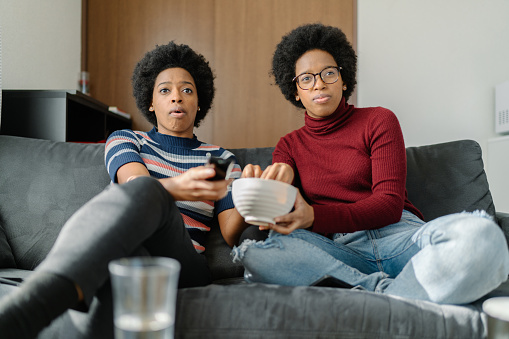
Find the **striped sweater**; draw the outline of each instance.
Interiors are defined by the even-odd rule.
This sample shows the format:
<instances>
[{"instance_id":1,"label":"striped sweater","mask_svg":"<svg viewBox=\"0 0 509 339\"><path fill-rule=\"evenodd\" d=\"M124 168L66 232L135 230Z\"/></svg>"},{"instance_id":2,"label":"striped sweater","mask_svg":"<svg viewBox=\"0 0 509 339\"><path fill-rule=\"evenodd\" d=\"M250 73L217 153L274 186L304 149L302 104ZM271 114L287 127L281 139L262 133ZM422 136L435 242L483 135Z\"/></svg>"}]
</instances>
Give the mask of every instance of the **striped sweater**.
<instances>
[{"instance_id":1,"label":"striped sweater","mask_svg":"<svg viewBox=\"0 0 509 339\"><path fill-rule=\"evenodd\" d=\"M117 182L116 174L119 168L125 164L132 162L137 162L145 165L152 177L158 178L176 177L191 168L204 165L207 160L207 154L223 158L235 157L232 153L220 147L201 142L194 135L193 139L176 137L159 133L154 127L150 132L144 132L128 130L120 130L111 134L106 142L105 161L107 170L113 183ZM177 201L176 203L181 213L186 228L191 236L195 249L200 253L205 250L205 232L209 231L214 218L218 214L223 211L234 207L231 195L231 188L229 188L228 195L219 201ZM231 173L230 178L238 178L241 174L240 166L237 163Z\"/></svg>"}]
</instances>

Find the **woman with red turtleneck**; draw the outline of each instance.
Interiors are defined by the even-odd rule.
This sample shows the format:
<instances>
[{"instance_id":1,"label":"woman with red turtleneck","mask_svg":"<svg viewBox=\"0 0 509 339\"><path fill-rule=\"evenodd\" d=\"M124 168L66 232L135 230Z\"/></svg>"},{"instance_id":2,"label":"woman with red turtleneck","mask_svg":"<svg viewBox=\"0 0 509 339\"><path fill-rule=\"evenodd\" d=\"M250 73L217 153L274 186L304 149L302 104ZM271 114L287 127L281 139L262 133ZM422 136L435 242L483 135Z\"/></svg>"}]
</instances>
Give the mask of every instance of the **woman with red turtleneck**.
<instances>
[{"instance_id":1,"label":"woman with red turtleneck","mask_svg":"<svg viewBox=\"0 0 509 339\"><path fill-rule=\"evenodd\" d=\"M282 38L274 54L272 71L283 94L294 105L305 109L305 125L281 138L273 154L273 164L262 172L258 166L248 165L244 172L267 179L276 179L295 185L299 190L293 212L275 219L276 224L259 228L270 229L268 240L262 241L247 240L233 250L234 260L239 260L245 265L245 279L249 282L260 282L287 285L310 285L324 277L331 276L344 285L376 292L443 303L459 304L472 302L489 292L507 279L509 272L509 252L501 230L484 211L447 215L425 223L421 212L408 200L406 190L406 156L403 135L397 118L393 112L382 107L357 108L346 103L355 86L356 54L343 33L338 28L316 24L300 26ZM477 249L475 257L467 255L473 248Z\"/></svg>"}]
</instances>

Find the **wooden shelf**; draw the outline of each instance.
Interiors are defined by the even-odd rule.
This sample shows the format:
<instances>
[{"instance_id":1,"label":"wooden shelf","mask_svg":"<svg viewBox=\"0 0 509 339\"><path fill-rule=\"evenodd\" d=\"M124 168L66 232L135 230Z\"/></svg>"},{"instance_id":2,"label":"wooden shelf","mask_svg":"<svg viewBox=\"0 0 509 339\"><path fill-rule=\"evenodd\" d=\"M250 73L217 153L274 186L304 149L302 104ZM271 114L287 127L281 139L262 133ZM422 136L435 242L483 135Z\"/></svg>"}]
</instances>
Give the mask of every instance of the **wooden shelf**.
<instances>
[{"instance_id":1,"label":"wooden shelf","mask_svg":"<svg viewBox=\"0 0 509 339\"><path fill-rule=\"evenodd\" d=\"M69 90L2 90L2 110L0 130L0 134L60 141L77 142L99 142L105 140L114 130L132 128L131 119L110 112L107 105L78 91Z\"/></svg>"}]
</instances>

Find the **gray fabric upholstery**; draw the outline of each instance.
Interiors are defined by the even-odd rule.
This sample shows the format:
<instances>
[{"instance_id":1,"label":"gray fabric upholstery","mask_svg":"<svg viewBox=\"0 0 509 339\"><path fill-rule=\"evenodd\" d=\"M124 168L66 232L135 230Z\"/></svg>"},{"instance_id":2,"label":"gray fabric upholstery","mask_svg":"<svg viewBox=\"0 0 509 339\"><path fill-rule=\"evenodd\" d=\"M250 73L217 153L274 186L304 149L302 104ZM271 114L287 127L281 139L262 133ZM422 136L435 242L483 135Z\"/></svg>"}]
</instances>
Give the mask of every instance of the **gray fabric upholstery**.
<instances>
[{"instance_id":1,"label":"gray fabric upholstery","mask_svg":"<svg viewBox=\"0 0 509 339\"><path fill-rule=\"evenodd\" d=\"M214 227L209 234L206 247L207 248L206 255L211 269L213 281L225 283L234 278L242 277L244 272L243 267L240 263L233 263L230 254L231 250L224 240L220 232L219 227ZM272 161L272 153L275 147L265 147L263 148L257 148L229 149L236 157L238 163L243 169L246 164L257 164L264 170ZM210 248L214 250L209 251Z\"/></svg>"},{"instance_id":2,"label":"gray fabric upholstery","mask_svg":"<svg viewBox=\"0 0 509 339\"><path fill-rule=\"evenodd\" d=\"M214 227L208 239L206 255L216 284L204 287L180 290L178 297L176 332L178 338L433 338L485 338L485 317L479 310L480 302L466 306L450 306L380 295L370 292L314 287L288 287L257 284L229 284L241 280L243 273L242 265L232 263L229 248L223 240L218 227ZM38 140L0 135L0 278L24 278L47 254L65 221L74 211L109 184L109 179L104 166L104 144L76 144ZM458 141L449 143L409 148L407 152L408 162L407 187L410 199L424 214L427 220L445 214L462 210L485 209L492 215L495 211L483 168L479 144L472 141ZM39 339L54 338L111 338L111 305L107 289L103 288L92 304L90 313L68 312L40 335ZM271 162L273 147L246 149L233 149L241 166L249 163L260 164L263 169ZM496 219L509 237L509 215L498 214ZM0 297L17 287L0 283Z\"/></svg>"},{"instance_id":3,"label":"gray fabric upholstery","mask_svg":"<svg viewBox=\"0 0 509 339\"><path fill-rule=\"evenodd\" d=\"M480 145L471 139L451 142L407 148L407 189L410 201L424 213L426 221L432 220L440 216L463 211L472 211L476 209L486 210L490 215L495 215L495 209L489 187L482 159L482 151ZM239 163L243 168L248 163L259 164L263 169L271 163L273 147L238 149L230 149L236 156Z\"/></svg>"},{"instance_id":4,"label":"gray fabric upholstery","mask_svg":"<svg viewBox=\"0 0 509 339\"><path fill-rule=\"evenodd\" d=\"M104 145L88 144L61 143L50 141L16 137L0 136L0 220L13 253L17 269L34 269L49 251L65 221L82 205L100 192L110 182L104 163Z\"/></svg>"},{"instance_id":5,"label":"gray fabric upholstery","mask_svg":"<svg viewBox=\"0 0 509 339\"><path fill-rule=\"evenodd\" d=\"M251 148L233 149L229 149L236 156L238 164L243 168L248 164L255 164L261 166L262 170L272 163L272 154L274 150L274 147L262 147L260 148Z\"/></svg>"},{"instance_id":6,"label":"gray fabric upholstery","mask_svg":"<svg viewBox=\"0 0 509 339\"><path fill-rule=\"evenodd\" d=\"M16 267L16 265L13 254L12 255L12 250L7 240L7 238L5 232L3 228L0 223L0 267Z\"/></svg>"},{"instance_id":7,"label":"gray fabric upholstery","mask_svg":"<svg viewBox=\"0 0 509 339\"><path fill-rule=\"evenodd\" d=\"M217 226L212 228L208 236L206 244L207 249L205 253L209 267L210 267L213 281L220 282L226 282L231 279L243 276L244 269L241 263L233 263L230 255L231 249L222 237L219 227Z\"/></svg>"},{"instance_id":8,"label":"gray fabric upholstery","mask_svg":"<svg viewBox=\"0 0 509 339\"><path fill-rule=\"evenodd\" d=\"M396 298L363 291L320 287L293 287L258 284L242 284L225 286L215 285L202 288L185 289L179 292L176 333L178 338L193 339L203 338L214 339L261 338L265 339L328 338L353 338L357 339L386 338L418 338L422 339L455 338L480 338L485 335L482 317L475 306L438 305L433 303Z\"/></svg>"},{"instance_id":9,"label":"gray fabric upholstery","mask_svg":"<svg viewBox=\"0 0 509 339\"><path fill-rule=\"evenodd\" d=\"M495 210L482 160L482 150L478 143L472 140L464 140L460 142L453 142L417 147L407 147L407 188L409 199L423 214L427 222L441 216L458 212L480 209L484 210L494 217Z\"/></svg>"},{"instance_id":10,"label":"gray fabric upholstery","mask_svg":"<svg viewBox=\"0 0 509 339\"><path fill-rule=\"evenodd\" d=\"M505 236L509 243L509 213L497 212L496 215L498 224L499 224L503 231Z\"/></svg>"}]
</instances>

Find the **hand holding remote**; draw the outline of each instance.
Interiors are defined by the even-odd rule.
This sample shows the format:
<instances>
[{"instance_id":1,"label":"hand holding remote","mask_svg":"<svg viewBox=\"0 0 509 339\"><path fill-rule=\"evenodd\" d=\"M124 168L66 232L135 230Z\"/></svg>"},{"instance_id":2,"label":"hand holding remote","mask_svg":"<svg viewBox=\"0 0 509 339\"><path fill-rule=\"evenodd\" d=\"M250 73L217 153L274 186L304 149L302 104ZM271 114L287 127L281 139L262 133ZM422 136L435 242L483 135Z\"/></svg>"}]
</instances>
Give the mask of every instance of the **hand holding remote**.
<instances>
[{"instance_id":1,"label":"hand holding remote","mask_svg":"<svg viewBox=\"0 0 509 339\"><path fill-rule=\"evenodd\" d=\"M224 159L219 157L209 156L207 163L205 167L213 167L216 173L214 177L207 179L212 181L223 180L227 179L233 167L234 163L233 159Z\"/></svg>"}]
</instances>

